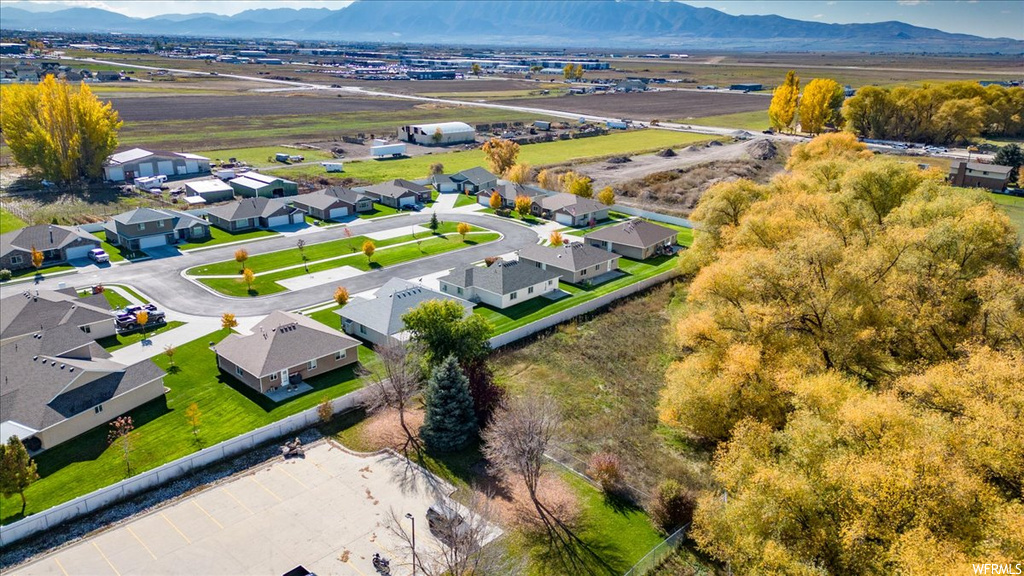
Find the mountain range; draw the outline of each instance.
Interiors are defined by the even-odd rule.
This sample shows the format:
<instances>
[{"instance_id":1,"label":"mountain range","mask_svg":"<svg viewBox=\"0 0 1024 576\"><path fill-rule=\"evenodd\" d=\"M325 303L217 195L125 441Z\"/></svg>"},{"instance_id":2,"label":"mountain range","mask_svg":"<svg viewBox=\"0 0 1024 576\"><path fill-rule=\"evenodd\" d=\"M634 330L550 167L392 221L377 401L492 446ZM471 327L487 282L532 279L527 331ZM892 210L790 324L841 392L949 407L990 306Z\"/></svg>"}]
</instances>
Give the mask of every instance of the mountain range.
<instances>
[{"instance_id":1,"label":"mountain range","mask_svg":"<svg viewBox=\"0 0 1024 576\"><path fill-rule=\"evenodd\" d=\"M847 51L1024 53L1024 41L949 33L895 21L859 24L827 24L773 16L735 16L710 8L699 8L675 1L647 0L595 0L584 2L569 0L422 0L359 0L344 8L284 8L247 10L231 16L212 14L170 14L147 18L134 18L102 9L77 7L44 12L4 6L0 26L3 30L27 30L88 33L96 32L157 35L417 44L523 46L622 49L705 49L781 51Z\"/></svg>"}]
</instances>

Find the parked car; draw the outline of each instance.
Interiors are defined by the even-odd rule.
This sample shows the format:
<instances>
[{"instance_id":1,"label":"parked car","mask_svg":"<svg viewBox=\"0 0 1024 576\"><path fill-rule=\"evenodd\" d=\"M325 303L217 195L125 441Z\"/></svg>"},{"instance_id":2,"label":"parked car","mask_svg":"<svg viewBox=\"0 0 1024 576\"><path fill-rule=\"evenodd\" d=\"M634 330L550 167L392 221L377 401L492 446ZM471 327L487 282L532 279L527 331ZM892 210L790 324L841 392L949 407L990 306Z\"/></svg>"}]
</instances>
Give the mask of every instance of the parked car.
<instances>
[{"instance_id":1,"label":"parked car","mask_svg":"<svg viewBox=\"0 0 1024 576\"><path fill-rule=\"evenodd\" d=\"M144 310L148 313L148 317L145 326L161 325L166 323L166 317L165 313L152 304L147 304L143 305L134 305L126 307L122 313L118 314L115 321L117 330L123 332L131 331L139 329L144 326L138 322L137 313Z\"/></svg>"},{"instance_id":2,"label":"parked car","mask_svg":"<svg viewBox=\"0 0 1024 576\"><path fill-rule=\"evenodd\" d=\"M102 249L96 248L98 249L93 249L88 252L87 257L97 263L109 263L110 259L109 255Z\"/></svg>"}]
</instances>

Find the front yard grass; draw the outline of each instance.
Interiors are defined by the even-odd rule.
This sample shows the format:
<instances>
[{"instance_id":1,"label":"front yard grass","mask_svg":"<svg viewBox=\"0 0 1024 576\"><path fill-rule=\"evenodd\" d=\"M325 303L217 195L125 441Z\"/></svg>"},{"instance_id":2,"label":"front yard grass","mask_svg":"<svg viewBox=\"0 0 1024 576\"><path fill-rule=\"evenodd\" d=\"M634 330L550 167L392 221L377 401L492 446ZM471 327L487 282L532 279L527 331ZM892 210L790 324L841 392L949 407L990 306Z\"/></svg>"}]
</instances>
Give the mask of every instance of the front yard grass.
<instances>
[{"instance_id":1,"label":"front yard grass","mask_svg":"<svg viewBox=\"0 0 1024 576\"><path fill-rule=\"evenodd\" d=\"M27 223L26 223L13 214L2 208L0 208L0 234L2 234L22 228L27 226Z\"/></svg>"},{"instance_id":2,"label":"front yard grass","mask_svg":"<svg viewBox=\"0 0 1024 576\"><path fill-rule=\"evenodd\" d=\"M97 340L97 341L106 351L111 352L142 341L146 338L150 338L156 335L185 325L187 323L180 321L172 321L163 325L151 328L146 332L139 331L124 335L118 334ZM108 294L105 290L104 295Z\"/></svg>"},{"instance_id":3,"label":"front yard grass","mask_svg":"<svg viewBox=\"0 0 1024 576\"><path fill-rule=\"evenodd\" d=\"M1019 234L1024 235L1024 197L1019 197L1003 194L989 193L988 198L994 202L1000 209L1006 213L1017 228Z\"/></svg>"},{"instance_id":4,"label":"front yard grass","mask_svg":"<svg viewBox=\"0 0 1024 576\"><path fill-rule=\"evenodd\" d=\"M522 215L518 211L512 210L508 216L499 216L503 218L508 218L519 221L530 226L534 225L543 224L543 220L530 214ZM478 212L497 216L496 212L493 208L487 207Z\"/></svg>"},{"instance_id":5,"label":"front yard grass","mask_svg":"<svg viewBox=\"0 0 1024 576\"><path fill-rule=\"evenodd\" d=\"M106 241L104 233L92 233L101 242L100 246L109 256L111 262L115 262L144 257L145 253L132 251L125 248L113 245Z\"/></svg>"},{"instance_id":6,"label":"front yard grass","mask_svg":"<svg viewBox=\"0 0 1024 576\"><path fill-rule=\"evenodd\" d=\"M354 367L348 367L307 380L313 387L312 391L277 404L218 370L214 353L208 346L209 341L220 342L230 331L220 330L178 347L174 369L162 353L152 360L168 372L163 381L169 390L165 396L129 412L136 430L136 444L131 456L133 474L148 470L206 447L232 438L317 405L323 397L337 398L362 386ZM36 457L40 479L26 490L27 514L35 513L122 480L126 471L119 451L107 445L108 426L99 426L76 438L50 449ZM202 412L199 442L194 441L191 429L184 416L185 409L194 401ZM0 524L20 519L20 507L5 499L0 514ZM361 346L358 351L360 363L373 363L376 357L370 349Z\"/></svg>"},{"instance_id":7,"label":"front yard grass","mask_svg":"<svg viewBox=\"0 0 1024 576\"><path fill-rule=\"evenodd\" d=\"M370 219L394 215L399 213L398 209L374 202L372 211L358 213L358 219Z\"/></svg>"},{"instance_id":8,"label":"front yard grass","mask_svg":"<svg viewBox=\"0 0 1024 576\"><path fill-rule=\"evenodd\" d=\"M234 242L250 240L255 240L278 235L278 232L270 230L256 230L238 233L234 233L223 230L214 226L210 226L211 235L209 239L202 241L185 243L177 245L179 251L186 251L197 248L214 246Z\"/></svg>"},{"instance_id":9,"label":"front yard grass","mask_svg":"<svg viewBox=\"0 0 1024 576\"><path fill-rule=\"evenodd\" d=\"M75 266L60 264L62 265L48 265L39 269L31 268L26 268L12 271L11 279L17 279L38 275L42 278L46 278L47 274L51 274L73 270L75 270Z\"/></svg>"},{"instance_id":10,"label":"front yard grass","mask_svg":"<svg viewBox=\"0 0 1024 576\"><path fill-rule=\"evenodd\" d=\"M470 195L459 193L457 198L454 204L454 208L456 208L478 204L477 197L474 195Z\"/></svg>"}]
</instances>

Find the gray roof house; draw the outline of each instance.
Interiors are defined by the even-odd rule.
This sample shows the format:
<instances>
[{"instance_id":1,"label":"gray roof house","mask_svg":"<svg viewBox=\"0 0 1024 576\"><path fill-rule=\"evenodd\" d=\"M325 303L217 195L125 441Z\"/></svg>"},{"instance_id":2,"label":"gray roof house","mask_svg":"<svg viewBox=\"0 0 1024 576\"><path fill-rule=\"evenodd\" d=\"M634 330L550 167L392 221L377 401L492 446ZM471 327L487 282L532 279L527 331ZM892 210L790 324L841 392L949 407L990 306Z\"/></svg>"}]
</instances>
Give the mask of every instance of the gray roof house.
<instances>
[{"instance_id":1,"label":"gray roof house","mask_svg":"<svg viewBox=\"0 0 1024 576\"><path fill-rule=\"evenodd\" d=\"M584 235L584 241L589 245L621 255L636 260L643 260L654 256L674 246L677 242L679 231L641 219L635 219L599 229Z\"/></svg>"},{"instance_id":2,"label":"gray roof house","mask_svg":"<svg viewBox=\"0 0 1024 576\"><path fill-rule=\"evenodd\" d=\"M364 193L383 205L396 208L418 204L425 204L431 200L431 193L429 188L411 181L402 179L396 179L391 181L357 189L357 191Z\"/></svg>"},{"instance_id":3,"label":"gray roof house","mask_svg":"<svg viewBox=\"0 0 1024 576\"><path fill-rule=\"evenodd\" d=\"M131 250L139 250L184 242L205 240L210 237L209 222L186 212L168 209L139 208L118 215L103 225L107 241L112 244L125 247Z\"/></svg>"},{"instance_id":4,"label":"gray roof house","mask_svg":"<svg viewBox=\"0 0 1024 576\"><path fill-rule=\"evenodd\" d=\"M259 196L271 198L277 198L298 195L298 184L278 177L266 175L250 171L228 181L237 196L246 197L255 197Z\"/></svg>"},{"instance_id":5,"label":"gray roof house","mask_svg":"<svg viewBox=\"0 0 1024 576\"><path fill-rule=\"evenodd\" d=\"M439 280L441 292L476 302L480 302L495 308L503 309L558 290L559 273L553 270L547 270L518 261L503 262L499 261L489 267L473 266L455 269Z\"/></svg>"},{"instance_id":6,"label":"gray roof house","mask_svg":"<svg viewBox=\"0 0 1024 576\"><path fill-rule=\"evenodd\" d=\"M559 273L562 281L577 284L581 284L618 269L619 255L582 243L565 243L559 247L535 245L528 245L519 251L519 261L539 268Z\"/></svg>"},{"instance_id":7,"label":"gray roof house","mask_svg":"<svg viewBox=\"0 0 1024 576\"><path fill-rule=\"evenodd\" d=\"M481 167L474 167L460 172L451 176L451 180L455 183L457 191L464 193L479 193L481 190L491 188L497 185L498 176Z\"/></svg>"},{"instance_id":8,"label":"gray roof house","mask_svg":"<svg viewBox=\"0 0 1024 576\"><path fill-rule=\"evenodd\" d=\"M307 194L304 194L296 197L291 201L292 205L303 210L312 216L321 220L336 220L362 212L368 212L373 210L373 197L367 194L339 186L333 186Z\"/></svg>"},{"instance_id":9,"label":"gray roof house","mask_svg":"<svg viewBox=\"0 0 1024 576\"><path fill-rule=\"evenodd\" d=\"M592 221L600 221L608 218L609 207L595 200L563 192L545 196L539 196L535 198L532 210L535 216L551 219L568 226L580 226L585 225Z\"/></svg>"},{"instance_id":10,"label":"gray roof house","mask_svg":"<svg viewBox=\"0 0 1024 576\"><path fill-rule=\"evenodd\" d=\"M438 192L443 193L454 192L458 191L457 186L451 175L441 174L434 174L429 177L428 181Z\"/></svg>"},{"instance_id":11,"label":"gray roof house","mask_svg":"<svg viewBox=\"0 0 1024 576\"><path fill-rule=\"evenodd\" d=\"M77 227L60 226L51 224L30 226L0 235L0 268L11 270L18 270L32 267L31 252L33 247L44 254L44 265L86 257L90 250L100 247L100 239Z\"/></svg>"},{"instance_id":12,"label":"gray roof house","mask_svg":"<svg viewBox=\"0 0 1024 576\"><path fill-rule=\"evenodd\" d=\"M29 290L0 299L0 344L43 330L47 330L69 324L94 339L115 335L115 316L111 311L107 301L101 294L79 299L73 288L60 291L37 289Z\"/></svg>"},{"instance_id":13,"label":"gray roof house","mask_svg":"<svg viewBox=\"0 0 1024 576\"><path fill-rule=\"evenodd\" d=\"M129 366L111 360L110 355L87 334L71 324L65 324L3 343L0 347L0 435L7 437L14 435L22 439L31 452L45 450L78 436L166 393L163 381L164 372L149 359Z\"/></svg>"},{"instance_id":14,"label":"gray roof house","mask_svg":"<svg viewBox=\"0 0 1024 576\"><path fill-rule=\"evenodd\" d=\"M523 196L533 199L544 196L552 195L551 192L537 187L502 181L477 193L478 204L490 206L490 199L494 192L498 193L502 199L502 206L509 208L514 207L516 197Z\"/></svg>"},{"instance_id":15,"label":"gray roof house","mask_svg":"<svg viewBox=\"0 0 1024 576\"><path fill-rule=\"evenodd\" d=\"M260 393L272 392L282 386L301 385L303 379L320 375L356 363L359 341L300 314L276 310L253 327L251 335L231 334L215 346L218 368Z\"/></svg>"},{"instance_id":16,"label":"gray roof house","mask_svg":"<svg viewBox=\"0 0 1024 576\"><path fill-rule=\"evenodd\" d=\"M432 290L420 285L398 278L393 278L376 291L374 299L355 299L336 312L341 316L344 331L375 344L383 344L393 340L404 341L408 339L408 333L402 320L402 316L423 302L431 300L449 300L457 302L464 308L464 316L472 313L473 304L461 298Z\"/></svg>"},{"instance_id":17,"label":"gray roof house","mask_svg":"<svg viewBox=\"0 0 1024 576\"><path fill-rule=\"evenodd\" d=\"M302 210L286 205L282 200L262 197L241 199L237 201L209 208L206 215L211 224L230 232L249 230L258 228L269 229L303 223L305 214Z\"/></svg>"}]
</instances>

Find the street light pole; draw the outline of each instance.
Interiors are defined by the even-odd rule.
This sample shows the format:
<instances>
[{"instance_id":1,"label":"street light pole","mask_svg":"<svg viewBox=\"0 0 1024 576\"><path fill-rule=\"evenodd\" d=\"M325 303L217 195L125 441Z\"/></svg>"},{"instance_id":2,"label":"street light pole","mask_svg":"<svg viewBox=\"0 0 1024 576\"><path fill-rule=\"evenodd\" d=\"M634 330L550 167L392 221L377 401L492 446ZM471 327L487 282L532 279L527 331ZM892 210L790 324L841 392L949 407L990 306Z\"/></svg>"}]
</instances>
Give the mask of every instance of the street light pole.
<instances>
[{"instance_id":1,"label":"street light pole","mask_svg":"<svg viewBox=\"0 0 1024 576\"><path fill-rule=\"evenodd\" d=\"M412 535L411 539L413 560L413 569L412 576L416 575L417 554L416 549L415 517L410 513L406 513L405 517L411 520L412 524Z\"/></svg>"}]
</instances>

